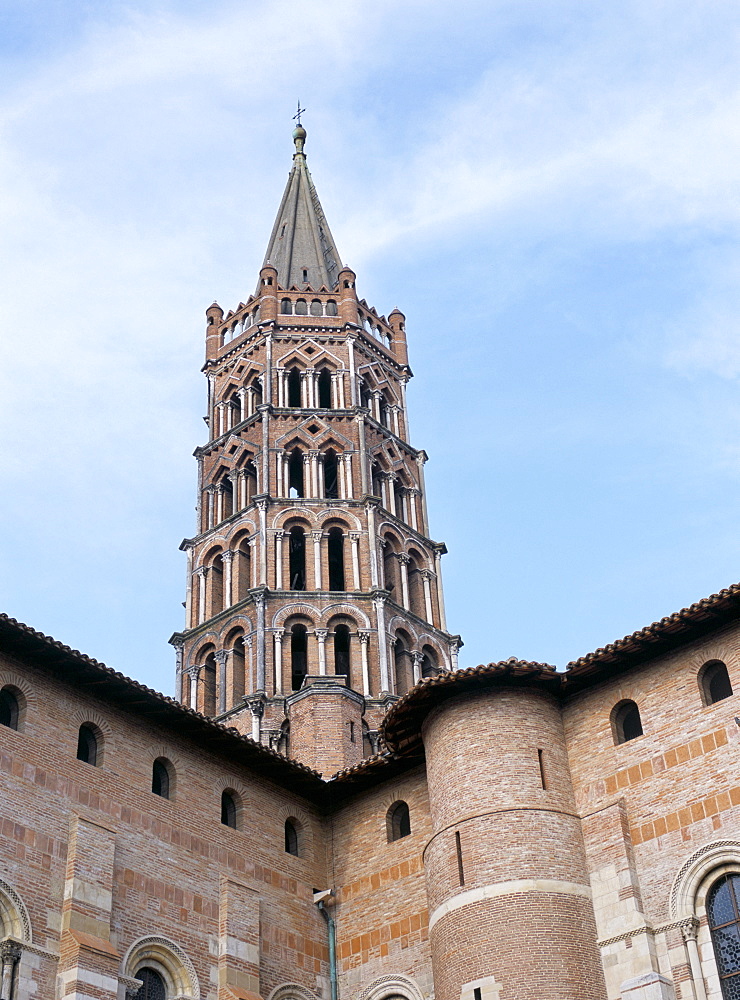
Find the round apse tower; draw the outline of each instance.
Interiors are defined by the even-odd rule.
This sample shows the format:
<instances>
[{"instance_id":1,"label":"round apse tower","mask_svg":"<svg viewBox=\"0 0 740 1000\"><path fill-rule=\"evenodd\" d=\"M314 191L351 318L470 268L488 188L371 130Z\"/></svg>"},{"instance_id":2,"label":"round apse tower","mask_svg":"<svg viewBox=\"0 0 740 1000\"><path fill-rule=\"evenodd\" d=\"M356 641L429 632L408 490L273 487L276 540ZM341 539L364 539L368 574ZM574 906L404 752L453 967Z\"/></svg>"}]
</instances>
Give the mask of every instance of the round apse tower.
<instances>
[{"instance_id":1,"label":"round apse tower","mask_svg":"<svg viewBox=\"0 0 740 1000\"><path fill-rule=\"evenodd\" d=\"M402 754L424 746L433 833L424 853L429 908L429 933L437 1000L604 1000L606 992L598 949L580 822L576 815L557 692L561 679L552 667L511 660L426 680L396 704L385 721L384 734L388 746Z\"/></svg>"}]
</instances>

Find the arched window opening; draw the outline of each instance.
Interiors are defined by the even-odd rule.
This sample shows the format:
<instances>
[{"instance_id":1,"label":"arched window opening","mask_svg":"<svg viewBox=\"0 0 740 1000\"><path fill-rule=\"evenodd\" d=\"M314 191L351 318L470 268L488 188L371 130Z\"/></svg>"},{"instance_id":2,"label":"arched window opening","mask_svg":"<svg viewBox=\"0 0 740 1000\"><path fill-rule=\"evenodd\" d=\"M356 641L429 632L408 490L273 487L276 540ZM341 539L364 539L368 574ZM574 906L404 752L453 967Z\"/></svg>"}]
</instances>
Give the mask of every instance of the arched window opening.
<instances>
[{"instance_id":1,"label":"arched window opening","mask_svg":"<svg viewBox=\"0 0 740 1000\"><path fill-rule=\"evenodd\" d=\"M299 449L295 448L290 454L289 459L289 496L292 498L302 498L305 496L304 487L304 464L303 455Z\"/></svg>"},{"instance_id":2,"label":"arched window opening","mask_svg":"<svg viewBox=\"0 0 740 1000\"><path fill-rule=\"evenodd\" d=\"M322 303L319 299L315 299L311 301L310 308L310 314L313 316L323 316L323 308Z\"/></svg>"},{"instance_id":3,"label":"arched window opening","mask_svg":"<svg viewBox=\"0 0 740 1000\"><path fill-rule=\"evenodd\" d=\"M153 762L152 771L152 784L151 789L154 794L166 799L170 799L170 772L166 761L162 758L159 758Z\"/></svg>"},{"instance_id":4,"label":"arched window opening","mask_svg":"<svg viewBox=\"0 0 740 1000\"><path fill-rule=\"evenodd\" d=\"M206 659L203 669L203 714L209 716L216 715L217 673L215 657L212 652Z\"/></svg>"},{"instance_id":5,"label":"arched window opening","mask_svg":"<svg viewBox=\"0 0 740 1000\"><path fill-rule=\"evenodd\" d=\"M400 596L397 591L397 583L398 561L396 553L386 544L383 554L384 584L386 590L390 592L392 596L400 601Z\"/></svg>"},{"instance_id":6,"label":"arched window opening","mask_svg":"<svg viewBox=\"0 0 740 1000\"><path fill-rule=\"evenodd\" d=\"M326 316L338 316L337 304L334 300L328 300L326 304Z\"/></svg>"},{"instance_id":7,"label":"arched window opening","mask_svg":"<svg viewBox=\"0 0 740 1000\"><path fill-rule=\"evenodd\" d=\"M253 404L255 408L262 404L263 399L262 382L259 377L255 377L252 381L250 386L253 391Z\"/></svg>"},{"instance_id":8,"label":"arched window opening","mask_svg":"<svg viewBox=\"0 0 740 1000\"><path fill-rule=\"evenodd\" d=\"M350 665L350 646L351 640L349 627L344 624L338 624L334 631L334 670L336 675L345 675L347 678L347 683L351 688Z\"/></svg>"},{"instance_id":9,"label":"arched window opening","mask_svg":"<svg viewBox=\"0 0 740 1000\"><path fill-rule=\"evenodd\" d=\"M295 304L295 315L308 315L308 309L306 300L298 299Z\"/></svg>"},{"instance_id":10,"label":"arched window opening","mask_svg":"<svg viewBox=\"0 0 740 1000\"><path fill-rule=\"evenodd\" d=\"M339 495L338 486L338 461L337 456L333 449L329 449L324 455L324 459L323 463L324 469L324 496L329 499L338 499Z\"/></svg>"},{"instance_id":11,"label":"arched window opening","mask_svg":"<svg viewBox=\"0 0 740 1000\"><path fill-rule=\"evenodd\" d=\"M291 680L292 690L299 690L307 673L307 630L305 625L298 623L291 628Z\"/></svg>"},{"instance_id":12,"label":"arched window opening","mask_svg":"<svg viewBox=\"0 0 740 1000\"><path fill-rule=\"evenodd\" d=\"M732 696L733 692L726 664L719 660L713 660L706 663L701 669L699 676L699 682L703 703L708 706Z\"/></svg>"},{"instance_id":13,"label":"arched window opening","mask_svg":"<svg viewBox=\"0 0 740 1000\"><path fill-rule=\"evenodd\" d=\"M622 744L642 735L643 731L639 709L635 701L624 701L614 709L612 715L612 721L615 743Z\"/></svg>"},{"instance_id":14,"label":"arched window opening","mask_svg":"<svg viewBox=\"0 0 740 1000\"><path fill-rule=\"evenodd\" d=\"M383 473L379 465L376 462L372 467L371 471L372 487L372 495L382 498L383 494L382 489L382 477Z\"/></svg>"},{"instance_id":15,"label":"arched window opening","mask_svg":"<svg viewBox=\"0 0 740 1000\"><path fill-rule=\"evenodd\" d=\"M221 797L221 823L233 829L237 829L237 809L236 800L234 794L227 790L223 790Z\"/></svg>"},{"instance_id":16,"label":"arched window opening","mask_svg":"<svg viewBox=\"0 0 740 1000\"><path fill-rule=\"evenodd\" d=\"M328 531L328 555L329 591L345 591L344 547L344 538L342 528L334 527Z\"/></svg>"},{"instance_id":17,"label":"arched window opening","mask_svg":"<svg viewBox=\"0 0 740 1000\"><path fill-rule=\"evenodd\" d=\"M289 560L290 590L297 590L302 591L306 590L306 572L305 533L303 527L295 526L290 530L289 541Z\"/></svg>"},{"instance_id":18,"label":"arched window opening","mask_svg":"<svg viewBox=\"0 0 740 1000\"><path fill-rule=\"evenodd\" d=\"M210 599L208 603L208 618L212 617L223 610L223 562L221 556L217 555L213 560L209 570L207 578L209 583Z\"/></svg>"},{"instance_id":19,"label":"arched window opening","mask_svg":"<svg viewBox=\"0 0 740 1000\"><path fill-rule=\"evenodd\" d=\"M136 972L136 978L142 980L142 984L135 996L135 1000L166 1000L166 989L164 981L161 975L155 970L148 967L144 967Z\"/></svg>"},{"instance_id":20,"label":"arched window opening","mask_svg":"<svg viewBox=\"0 0 740 1000\"><path fill-rule=\"evenodd\" d=\"M99 753L99 743L98 736L93 726L89 724L84 724L79 728L77 750L77 759L93 766L97 766Z\"/></svg>"},{"instance_id":21,"label":"arched window opening","mask_svg":"<svg viewBox=\"0 0 740 1000\"><path fill-rule=\"evenodd\" d=\"M422 650L423 656L421 666L421 672L422 678L436 676L439 672L437 654L430 646L424 646Z\"/></svg>"},{"instance_id":22,"label":"arched window opening","mask_svg":"<svg viewBox=\"0 0 740 1000\"><path fill-rule=\"evenodd\" d=\"M243 538L239 544L236 554L235 564L237 601L243 600L248 596L248 592L252 585L251 574L251 547L248 538Z\"/></svg>"},{"instance_id":23,"label":"arched window opening","mask_svg":"<svg viewBox=\"0 0 740 1000\"><path fill-rule=\"evenodd\" d=\"M234 704L238 703L245 693L246 688L245 681L245 647L243 638L241 636L236 638L233 645L231 658L232 664L231 701Z\"/></svg>"},{"instance_id":24,"label":"arched window opening","mask_svg":"<svg viewBox=\"0 0 740 1000\"><path fill-rule=\"evenodd\" d=\"M411 834L410 816L408 804L403 801L398 801L392 805L388 811L386 821L388 842L393 842Z\"/></svg>"},{"instance_id":25,"label":"arched window opening","mask_svg":"<svg viewBox=\"0 0 740 1000\"><path fill-rule=\"evenodd\" d=\"M223 496L222 505L222 520L229 518L235 510L234 502L232 481L228 475L224 475L221 480L219 486Z\"/></svg>"},{"instance_id":26,"label":"arched window opening","mask_svg":"<svg viewBox=\"0 0 740 1000\"><path fill-rule=\"evenodd\" d=\"M318 381L318 394L319 398L318 402L319 408L324 408L329 409L332 407L331 388L331 374L330 370L326 368L322 368L319 374Z\"/></svg>"},{"instance_id":27,"label":"arched window opening","mask_svg":"<svg viewBox=\"0 0 740 1000\"><path fill-rule=\"evenodd\" d=\"M6 727L18 731L20 714L18 698L11 688L6 686L0 692L0 724Z\"/></svg>"},{"instance_id":28,"label":"arched window opening","mask_svg":"<svg viewBox=\"0 0 740 1000\"><path fill-rule=\"evenodd\" d=\"M408 565L408 581L410 610L415 614L421 618L426 619L426 612L423 587L423 581L420 568L415 558L412 556Z\"/></svg>"},{"instance_id":29,"label":"arched window opening","mask_svg":"<svg viewBox=\"0 0 740 1000\"><path fill-rule=\"evenodd\" d=\"M282 298L280 308L280 313L288 315L292 314L293 310L292 305L290 298Z\"/></svg>"},{"instance_id":30,"label":"arched window opening","mask_svg":"<svg viewBox=\"0 0 740 1000\"><path fill-rule=\"evenodd\" d=\"M360 402L361 406L372 411L371 400L371 394L369 388L365 382L363 381L360 386Z\"/></svg>"},{"instance_id":31,"label":"arched window opening","mask_svg":"<svg viewBox=\"0 0 740 1000\"><path fill-rule=\"evenodd\" d=\"M302 404L301 395L301 372L297 367L293 367L288 373L287 379L288 393L288 407L295 408L300 408Z\"/></svg>"},{"instance_id":32,"label":"arched window opening","mask_svg":"<svg viewBox=\"0 0 740 1000\"><path fill-rule=\"evenodd\" d=\"M712 886L707 898L707 915L723 996L727 1000L736 1000L740 995L740 907L740 874L726 874Z\"/></svg>"},{"instance_id":33,"label":"arched window opening","mask_svg":"<svg viewBox=\"0 0 740 1000\"><path fill-rule=\"evenodd\" d=\"M396 638L394 648L395 684L395 693L401 695L406 694L413 685L413 663L409 645L410 641L407 635L399 633Z\"/></svg>"},{"instance_id":34,"label":"arched window opening","mask_svg":"<svg viewBox=\"0 0 740 1000\"><path fill-rule=\"evenodd\" d=\"M285 852L295 856L299 856L299 841L297 828L294 820L286 819L284 828L285 834Z\"/></svg>"}]
</instances>

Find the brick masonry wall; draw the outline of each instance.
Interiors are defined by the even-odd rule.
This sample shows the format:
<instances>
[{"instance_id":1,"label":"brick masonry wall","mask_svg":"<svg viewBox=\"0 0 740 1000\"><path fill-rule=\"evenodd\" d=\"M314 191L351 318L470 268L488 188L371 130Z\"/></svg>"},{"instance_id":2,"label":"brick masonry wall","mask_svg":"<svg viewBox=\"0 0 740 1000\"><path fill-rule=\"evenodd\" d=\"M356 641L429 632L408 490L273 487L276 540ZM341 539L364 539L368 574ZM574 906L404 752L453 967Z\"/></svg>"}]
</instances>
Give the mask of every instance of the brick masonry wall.
<instances>
[{"instance_id":1,"label":"brick masonry wall","mask_svg":"<svg viewBox=\"0 0 740 1000\"><path fill-rule=\"evenodd\" d=\"M433 987L427 926L428 908L422 853L431 832L424 769L419 769L353 800L335 814L332 825L333 877L337 893L335 908L340 979L340 997L355 997L374 980L382 976L399 975L412 978L425 994L432 994ZM393 842L388 841L386 818L389 808L398 801L405 801L409 806L411 834Z\"/></svg>"},{"instance_id":2,"label":"brick masonry wall","mask_svg":"<svg viewBox=\"0 0 740 1000\"><path fill-rule=\"evenodd\" d=\"M638 930L671 922L670 889L686 861L699 849L716 841L740 841L740 731L733 718L740 713L739 694L705 708L696 679L701 666L713 658L726 662L734 691L740 692L740 629L730 628L637 667L573 697L564 707L564 722L577 805L582 816L586 849L600 940L607 940L635 928L635 934L604 946L610 997L620 997L620 983L649 968L661 972L678 983L679 996L692 996L687 980L687 954L677 930L646 936ZM644 735L616 746L609 717L615 705L624 699L632 699L639 705ZM716 974L710 945L705 949L704 976Z\"/></svg>"},{"instance_id":3,"label":"brick masonry wall","mask_svg":"<svg viewBox=\"0 0 740 1000\"><path fill-rule=\"evenodd\" d=\"M544 983L547 997L575 1000L605 997L579 823L574 808L560 709L552 697L537 691L502 688L451 698L432 712L423 724L433 835L425 853L430 911L430 935L437 1000L458 1000L472 981L486 982L501 1000L541 997Z\"/></svg>"}]
</instances>

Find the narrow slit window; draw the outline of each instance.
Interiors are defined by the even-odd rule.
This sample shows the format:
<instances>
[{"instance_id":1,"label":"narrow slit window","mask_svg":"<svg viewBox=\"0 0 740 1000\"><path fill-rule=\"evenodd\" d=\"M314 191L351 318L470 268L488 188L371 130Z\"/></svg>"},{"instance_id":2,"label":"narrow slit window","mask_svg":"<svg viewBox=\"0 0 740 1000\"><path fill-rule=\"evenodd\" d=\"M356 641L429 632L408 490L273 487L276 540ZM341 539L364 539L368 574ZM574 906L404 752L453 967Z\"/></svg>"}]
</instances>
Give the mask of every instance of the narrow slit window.
<instances>
[{"instance_id":1,"label":"narrow slit window","mask_svg":"<svg viewBox=\"0 0 740 1000\"><path fill-rule=\"evenodd\" d=\"M538 756L538 760L540 780L542 789L547 789L547 784L544 760L544 752L542 748L539 748L537 752Z\"/></svg>"},{"instance_id":2,"label":"narrow slit window","mask_svg":"<svg viewBox=\"0 0 740 1000\"><path fill-rule=\"evenodd\" d=\"M465 884L464 871L460 835L459 831L455 831L455 842L457 862L459 882L459 886L463 886Z\"/></svg>"}]
</instances>

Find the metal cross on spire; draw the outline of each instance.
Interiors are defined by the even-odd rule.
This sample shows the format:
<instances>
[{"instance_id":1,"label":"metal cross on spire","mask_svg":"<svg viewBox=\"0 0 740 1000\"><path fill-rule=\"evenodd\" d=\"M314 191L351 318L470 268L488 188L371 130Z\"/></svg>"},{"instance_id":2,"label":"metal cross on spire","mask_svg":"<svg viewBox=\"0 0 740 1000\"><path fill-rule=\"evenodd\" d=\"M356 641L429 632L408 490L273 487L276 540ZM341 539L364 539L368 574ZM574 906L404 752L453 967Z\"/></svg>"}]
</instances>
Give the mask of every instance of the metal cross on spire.
<instances>
[{"instance_id":1,"label":"metal cross on spire","mask_svg":"<svg viewBox=\"0 0 740 1000\"><path fill-rule=\"evenodd\" d=\"M300 101L298 99L297 108L297 112L292 119L296 121L298 126L301 126L301 116L306 110L305 108L301 108Z\"/></svg>"}]
</instances>

